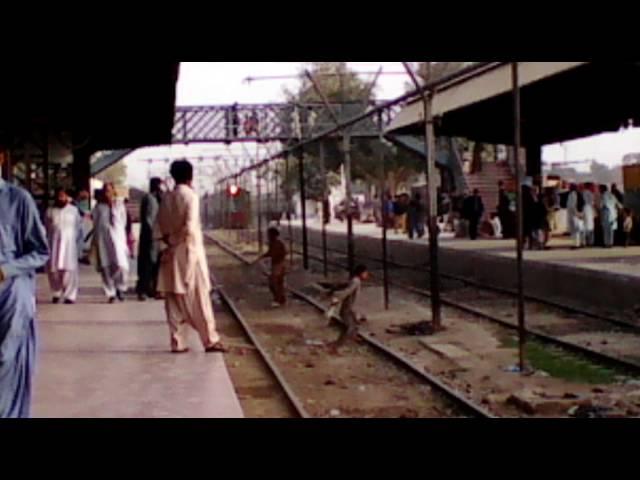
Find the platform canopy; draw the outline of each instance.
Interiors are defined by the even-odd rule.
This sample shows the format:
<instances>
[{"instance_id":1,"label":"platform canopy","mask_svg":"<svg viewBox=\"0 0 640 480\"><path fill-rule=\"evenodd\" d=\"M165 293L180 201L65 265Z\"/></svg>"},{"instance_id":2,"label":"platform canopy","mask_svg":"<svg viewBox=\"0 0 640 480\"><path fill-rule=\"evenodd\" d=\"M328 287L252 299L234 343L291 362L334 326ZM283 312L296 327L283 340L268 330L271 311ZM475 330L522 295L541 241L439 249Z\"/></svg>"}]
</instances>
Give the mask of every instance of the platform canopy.
<instances>
[{"instance_id":1,"label":"platform canopy","mask_svg":"<svg viewBox=\"0 0 640 480\"><path fill-rule=\"evenodd\" d=\"M105 149L131 148L170 143L174 117L179 62L132 61L128 62L110 59L97 59L93 57L86 60L70 60L60 59L45 61L8 61L3 64L3 73L0 78L0 140L6 142L44 128L52 132L70 132L76 145L81 143L92 152Z\"/></svg>"},{"instance_id":2,"label":"platform canopy","mask_svg":"<svg viewBox=\"0 0 640 480\"><path fill-rule=\"evenodd\" d=\"M608 131L616 131L630 120L640 121L640 95L638 87L640 79L640 62L519 62L522 109L523 144L537 146L570 140ZM434 114L437 118L437 135L456 136L493 144L511 144L513 139L512 79L510 62L492 62L472 73L438 88L433 99ZM415 101L404 108L386 130L386 134L421 134L424 120L422 102Z\"/></svg>"}]
</instances>

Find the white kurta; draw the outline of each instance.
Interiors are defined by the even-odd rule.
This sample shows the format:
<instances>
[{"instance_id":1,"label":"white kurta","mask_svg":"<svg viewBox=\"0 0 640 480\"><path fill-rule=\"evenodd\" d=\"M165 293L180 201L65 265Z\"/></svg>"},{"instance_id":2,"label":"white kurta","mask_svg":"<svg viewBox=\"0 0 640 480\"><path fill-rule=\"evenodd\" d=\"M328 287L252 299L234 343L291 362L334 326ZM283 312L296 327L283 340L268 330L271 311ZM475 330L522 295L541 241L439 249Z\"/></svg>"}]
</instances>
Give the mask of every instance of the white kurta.
<instances>
[{"instance_id":1,"label":"white kurta","mask_svg":"<svg viewBox=\"0 0 640 480\"><path fill-rule=\"evenodd\" d=\"M593 231L595 227L595 209L594 205L595 201L593 193L590 191L586 190L582 193L585 203L583 212L584 216L584 227L587 232Z\"/></svg>"},{"instance_id":2,"label":"white kurta","mask_svg":"<svg viewBox=\"0 0 640 480\"><path fill-rule=\"evenodd\" d=\"M79 284L78 271L78 253L82 248L83 237L80 212L74 205L68 205L62 208L56 207L49 208L46 213L46 225L48 241L50 246L50 257L47 266L50 288L54 298L75 302L77 297Z\"/></svg>"},{"instance_id":3,"label":"white kurta","mask_svg":"<svg viewBox=\"0 0 640 480\"><path fill-rule=\"evenodd\" d=\"M94 225L94 233L97 251L98 268L102 275L104 291L108 298L113 298L119 292L124 293L127 289L127 277L129 269L129 251L126 232L127 214L124 202L118 199L111 208L106 204L101 203L96 206L92 214Z\"/></svg>"},{"instance_id":4,"label":"white kurta","mask_svg":"<svg viewBox=\"0 0 640 480\"><path fill-rule=\"evenodd\" d=\"M215 328L215 320L211 304L209 272L200 221L198 195L187 185L180 185L164 196L157 216L156 229L158 236L167 240L168 247L161 256L158 284L158 291L165 293L165 308L170 329L171 347L173 351L182 351L186 346L186 326L190 325L198 331L205 349L214 345L219 341L219 336Z\"/></svg>"},{"instance_id":5,"label":"white kurta","mask_svg":"<svg viewBox=\"0 0 640 480\"><path fill-rule=\"evenodd\" d=\"M98 252L98 259L100 267L104 268L109 267L117 267L124 270L129 270L129 253L126 234L126 225L127 221L126 208L122 200L117 200L111 209L107 204L100 203L96 206L93 212L94 234Z\"/></svg>"},{"instance_id":6,"label":"white kurta","mask_svg":"<svg viewBox=\"0 0 640 480\"><path fill-rule=\"evenodd\" d=\"M585 224L583 219L578 211L578 192L574 191L569 194L567 202L567 212L568 224L571 236L575 243L576 248L584 245L584 236Z\"/></svg>"},{"instance_id":7,"label":"white kurta","mask_svg":"<svg viewBox=\"0 0 640 480\"><path fill-rule=\"evenodd\" d=\"M46 217L46 223L47 233L50 249L50 256L48 266L50 272L67 271L78 271L78 250L82 243L82 229L80 213L76 207L72 205L68 205L63 208L56 207L52 207L47 210Z\"/></svg>"},{"instance_id":8,"label":"white kurta","mask_svg":"<svg viewBox=\"0 0 640 480\"><path fill-rule=\"evenodd\" d=\"M619 202L611 192L605 192L601 198L601 209L603 225L610 225L611 229L616 231L617 227L618 212Z\"/></svg>"},{"instance_id":9,"label":"white kurta","mask_svg":"<svg viewBox=\"0 0 640 480\"><path fill-rule=\"evenodd\" d=\"M618 209L620 205L615 196L610 192L605 192L601 197L601 220L603 231L603 235L604 245L607 247L612 247L614 243L614 233L617 229Z\"/></svg>"},{"instance_id":10,"label":"white kurta","mask_svg":"<svg viewBox=\"0 0 640 480\"><path fill-rule=\"evenodd\" d=\"M179 185L171 192L164 195L156 221L157 233L159 237L168 237L170 247L163 252L160 268L158 291L166 293L186 294L198 283L195 279L198 271L203 290L210 290L209 277L209 272L200 220L198 196L193 189L185 185Z\"/></svg>"}]
</instances>

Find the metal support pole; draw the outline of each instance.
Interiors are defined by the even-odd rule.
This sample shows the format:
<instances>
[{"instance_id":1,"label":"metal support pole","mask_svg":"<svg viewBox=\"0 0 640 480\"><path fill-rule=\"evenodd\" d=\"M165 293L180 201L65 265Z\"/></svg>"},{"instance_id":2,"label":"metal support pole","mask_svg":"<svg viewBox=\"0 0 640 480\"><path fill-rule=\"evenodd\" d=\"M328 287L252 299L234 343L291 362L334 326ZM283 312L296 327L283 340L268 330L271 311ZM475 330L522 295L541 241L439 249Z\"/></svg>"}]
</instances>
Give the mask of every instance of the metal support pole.
<instances>
[{"instance_id":1,"label":"metal support pole","mask_svg":"<svg viewBox=\"0 0 640 480\"><path fill-rule=\"evenodd\" d=\"M245 173L242 177L243 197L244 225L244 238L243 240L245 244L250 244L251 214L252 204L251 200L250 185L248 178L250 174Z\"/></svg>"},{"instance_id":2,"label":"metal support pole","mask_svg":"<svg viewBox=\"0 0 640 480\"><path fill-rule=\"evenodd\" d=\"M381 150L380 159L382 169L381 190L380 188L381 206L382 232L382 254L383 276L384 306L386 311L389 309L389 283L388 272L387 229L388 215L386 201L386 183L385 160L384 152Z\"/></svg>"},{"instance_id":3,"label":"metal support pole","mask_svg":"<svg viewBox=\"0 0 640 480\"><path fill-rule=\"evenodd\" d=\"M277 218L277 225L280 226L281 211L279 207L279 187L280 189L278 164L276 163L274 166L274 197L275 207Z\"/></svg>"},{"instance_id":4,"label":"metal support pole","mask_svg":"<svg viewBox=\"0 0 640 480\"><path fill-rule=\"evenodd\" d=\"M293 267L293 236L291 220L291 193L289 181L289 155L285 152L285 186L286 214L288 226L289 248L290 266Z\"/></svg>"},{"instance_id":5,"label":"metal support pole","mask_svg":"<svg viewBox=\"0 0 640 480\"><path fill-rule=\"evenodd\" d=\"M432 110L432 96L430 92L429 94L424 95L424 101L426 132L428 193L427 204L427 215L429 219L430 272L430 282L432 313L432 319L434 331L440 330L442 326L441 317L441 308L439 274L439 249L437 217L437 206L436 167L435 163L436 151L436 146Z\"/></svg>"},{"instance_id":6,"label":"metal support pole","mask_svg":"<svg viewBox=\"0 0 640 480\"><path fill-rule=\"evenodd\" d=\"M513 101L514 123L514 149L515 167L517 188L516 192L517 224L517 281L518 303L518 323L519 345L519 364L520 372L524 372L525 366L525 347L526 343L525 316L523 273L523 221L522 198L522 175L520 161L521 137L521 110L518 62L512 62Z\"/></svg>"},{"instance_id":7,"label":"metal support pole","mask_svg":"<svg viewBox=\"0 0 640 480\"><path fill-rule=\"evenodd\" d=\"M236 243L240 245L241 239L241 225L239 221L241 220L242 216L240 208L241 195L241 191L239 189L238 192L233 199L234 209L234 219L233 226L236 231ZM234 180L234 184L236 188L239 188L239 180L237 175Z\"/></svg>"},{"instance_id":8,"label":"metal support pole","mask_svg":"<svg viewBox=\"0 0 640 480\"><path fill-rule=\"evenodd\" d=\"M222 231L224 230L224 184L220 184L219 191L218 208L219 212L219 224L218 228Z\"/></svg>"},{"instance_id":9,"label":"metal support pole","mask_svg":"<svg viewBox=\"0 0 640 480\"><path fill-rule=\"evenodd\" d=\"M229 188L229 184L227 180L225 189L223 199L224 197L224 220L225 240L229 232L228 233L229 227L229 200L228 196Z\"/></svg>"},{"instance_id":10,"label":"metal support pole","mask_svg":"<svg viewBox=\"0 0 640 480\"><path fill-rule=\"evenodd\" d=\"M328 265L327 244L326 223L325 219L328 214L327 209L328 185L326 173L325 154L324 143L322 140L319 144L320 172L323 184L322 195L322 209L321 207L322 215L321 221L322 229L322 238L323 260L323 272L325 279L328 275Z\"/></svg>"},{"instance_id":11,"label":"metal support pole","mask_svg":"<svg viewBox=\"0 0 640 480\"><path fill-rule=\"evenodd\" d=\"M307 271L309 267L308 244L308 238L306 212L306 191L304 167L304 151L301 147L299 158L299 184L301 205L302 227L303 258L303 268Z\"/></svg>"},{"instance_id":12,"label":"metal support pole","mask_svg":"<svg viewBox=\"0 0 640 480\"><path fill-rule=\"evenodd\" d=\"M345 131L343 138L344 160L344 166L346 190L347 233L347 253L349 274L352 275L355 268L355 252L353 234L353 221L352 198L351 167L351 139L349 133Z\"/></svg>"},{"instance_id":13,"label":"metal support pole","mask_svg":"<svg viewBox=\"0 0 640 480\"><path fill-rule=\"evenodd\" d=\"M261 179L262 181L261 169L256 170L257 189L257 201L258 229L258 246L260 255L263 251L263 245L262 222L262 203L261 194L262 196L261 187Z\"/></svg>"},{"instance_id":14,"label":"metal support pole","mask_svg":"<svg viewBox=\"0 0 640 480\"><path fill-rule=\"evenodd\" d=\"M268 162L267 167L267 175L266 179L267 185L268 210L267 217L267 226L269 226L272 220L273 216L273 205L274 197L273 192L272 171L271 166Z\"/></svg>"},{"instance_id":15,"label":"metal support pole","mask_svg":"<svg viewBox=\"0 0 640 480\"><path fill-rule=\"evenodd\" d=\"M433 116L432 111L433 91L424 91L422 95L425 121L425 144L427 179L428 183L426 205L428 222L430 267L430 289L433 331L441 330L441 309L438 254L437 198L435 157L436 153L436 147ZM409 63L403 62L405 69L411 78L415 86L419 89L420 85ZM427 76L429 82L431 75L431 62L426 62Z\"/></svg>"}]
</instances>

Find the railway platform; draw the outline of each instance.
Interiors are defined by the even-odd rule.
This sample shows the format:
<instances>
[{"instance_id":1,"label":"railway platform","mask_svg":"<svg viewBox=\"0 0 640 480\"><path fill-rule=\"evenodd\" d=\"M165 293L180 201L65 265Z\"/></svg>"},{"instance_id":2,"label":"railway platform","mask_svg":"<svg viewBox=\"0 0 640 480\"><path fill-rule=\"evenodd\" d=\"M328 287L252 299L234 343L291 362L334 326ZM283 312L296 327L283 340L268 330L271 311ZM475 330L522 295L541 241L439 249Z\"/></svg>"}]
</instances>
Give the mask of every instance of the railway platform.
<instances>
[{"instance_id":1,"label":"railway platform","mask_svg":"<svg viewBox=\"0 0 640 480\"><path fill-rule=\"evenodd\" d=\"M131 295L126 302L112 305L107 304L101 289L99 276L89 267L82 267L80 294L76 305L52 305L45 275L38 275L38 355L35 378L32 416L36 418L242 418L243 412L228 373L222 354L204 354L195 332L190 332L190 354L174 355L169 352L168 328L165 321L163 303L158 301L139 302Z\"/></svg>"},{"instance_id":2,"label":"railway platform","mask_svg":"<svg viewBox=\"0 0 640 480\"><path fill-rule=\"evenodd\" d=\"M550 242L551 250L524 252L524 278L526 294L532 298L544 299L586 310L602 315L619 317L634 323L640 323L636 313L638 305L637 293L640 289L640 247L615 247L611 249L594 248L571 250L569 237L557 237ZM440 243L440 267L443 274L466 279L494 287L514 290L516 277L515 250L515 240L480 239L475 241L464 239L454 239L451 235L443 234ZM388 233L388 260L393 263L421 268L428 265L428 244L426 239L410 240L404 235L396 234L391 229ZM368 224L354 224L354 237L357 258L382 259L381 228ZM346 225L334 222L326 228L328 249L346 251ZM320 221L312 220L307 223L310 248L317 254L322 245ZM292 232L296 243L300 244L302 240L301 222L292 221ZM288 235L286 221L281 227L284 237Z\"/></svg>"},{"instance_id":3,"label":"railway platform","mask_svg":"<svg viewBox=\"0 0 640 480\"><path fill-rule=\"evenodd\" d=\"M403 386L406 392L426 383L471 416L544 417L594 415L617 417L636 416L640 365L637 358L638 329L616 329L609 322L535 302L527 302L528 321L527 375L515 375L513 369L518 357L512 301L509 295L496 295L465 286L448 284L443 297L446 329L433 336L412 328L430 318L429 304L420 291L407 288L394 272L390 309L385 309L381 281L372 261L364 261L373 272L372 281L363 285L359 302L368 319L359 329L361 344L377 353L378 361L371 358L356 367L364 352L355 343L337 355L326 348L338 335L322 315L329 302L324 282L337 283L346 279L344 254L329 251L329 269L325 278L317 250L311 252L309 269L304 271L301 257L294 254L287 278L289 301L287 307L274 310L269 309L271 297L259 266L248 265L258 254L252 231L243 236L233 231L209 231L211 261L231 301L263 344L297 404L311 417L394 417L398 416L441 417L444 411L432 403L424 404L397 393L390 382L404 378L399 371L384 373L385 382L369 377L382 357L414 379ZM455 410L447 410L445 416L456 416ZM422 392L420 399L430 398L427 392Z\"/></svg>"}]
</instances>

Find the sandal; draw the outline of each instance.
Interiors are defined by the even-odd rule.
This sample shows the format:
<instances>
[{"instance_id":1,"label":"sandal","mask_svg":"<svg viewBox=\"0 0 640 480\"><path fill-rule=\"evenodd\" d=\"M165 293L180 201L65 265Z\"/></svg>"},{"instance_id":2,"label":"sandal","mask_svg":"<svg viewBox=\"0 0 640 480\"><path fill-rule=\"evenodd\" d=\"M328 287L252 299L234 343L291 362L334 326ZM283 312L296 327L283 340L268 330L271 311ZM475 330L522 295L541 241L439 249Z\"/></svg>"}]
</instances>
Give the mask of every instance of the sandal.
<instances>
[{"instance_id":1,"label":"sandal","mask_svg":"<svg viewBox=\"0 0 640 480\"><path fill-rule=\"evenodd\" d=\"M174 354L183 354L188 352L191 350L188 348L184 348L186 349L178 350L172 350L171 353Z\"/></svg>"},{"instance_id":2,"label":"sandal","mask_svg":"<svg viewBox=\"0 0 640 480\"><path fill-rule=\"evenodd\" d=\"M228 349L220 342L219 342L214 345L206 348L205 347L205 352L208 353L227 353Z\"/></svg>"}]
</instances>

